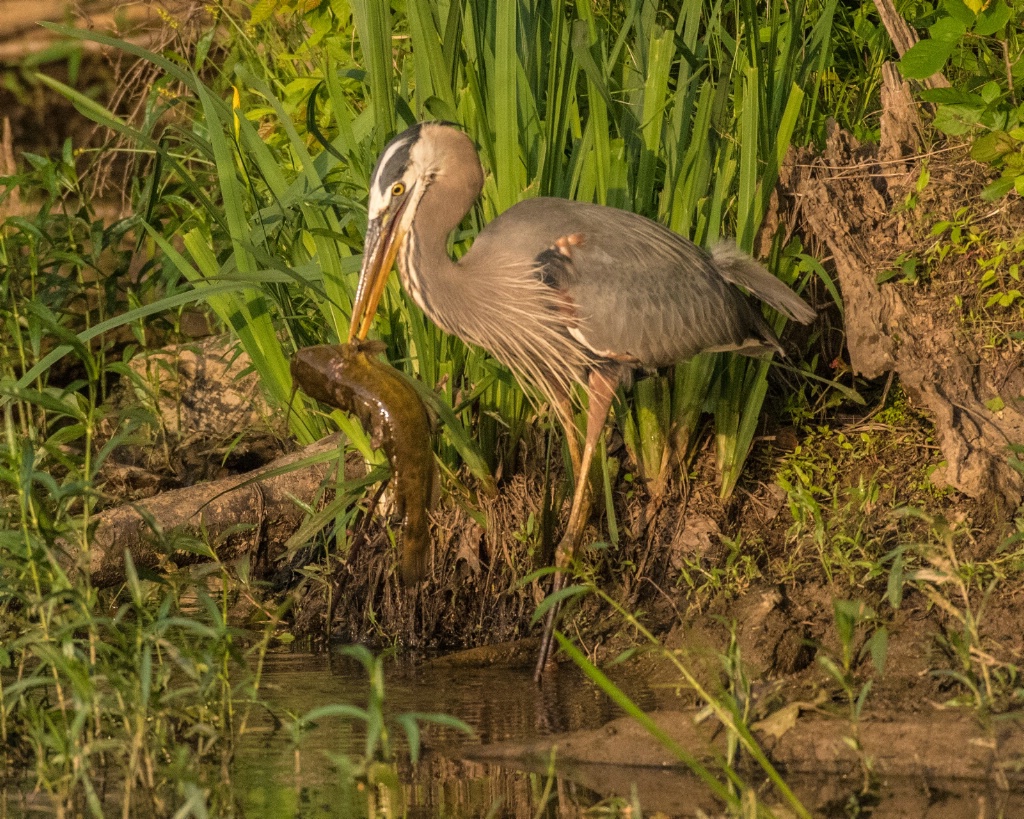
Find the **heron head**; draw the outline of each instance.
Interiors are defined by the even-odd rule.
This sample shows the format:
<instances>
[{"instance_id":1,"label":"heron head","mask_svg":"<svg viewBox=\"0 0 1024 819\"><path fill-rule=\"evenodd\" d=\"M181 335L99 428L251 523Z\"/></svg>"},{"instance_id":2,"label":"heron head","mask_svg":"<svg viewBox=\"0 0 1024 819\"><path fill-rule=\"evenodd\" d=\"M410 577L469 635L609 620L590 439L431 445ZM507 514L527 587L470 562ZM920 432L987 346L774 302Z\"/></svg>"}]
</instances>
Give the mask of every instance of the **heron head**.
<instances>
[{"instance_id":1,"label":"heron head","mask_svg":"<svg viewBox=\"0 0 1024 819\"><path fill-rule=\"evenodd\" d=\"M459 193L467 194L469 200L445 231L445 236L460 220L482 187L482 170L473 144L465 133L447 124L429 122L418 124L401 133L389 142L378 160L371 177L368 210L368 222L363 259L349 333L349 340L366 338L388 277L400 248L408 235L425 196L443 189L447 195L433 197L437 207L446 212L460 209Z\"/></svg>"}]
</instances>

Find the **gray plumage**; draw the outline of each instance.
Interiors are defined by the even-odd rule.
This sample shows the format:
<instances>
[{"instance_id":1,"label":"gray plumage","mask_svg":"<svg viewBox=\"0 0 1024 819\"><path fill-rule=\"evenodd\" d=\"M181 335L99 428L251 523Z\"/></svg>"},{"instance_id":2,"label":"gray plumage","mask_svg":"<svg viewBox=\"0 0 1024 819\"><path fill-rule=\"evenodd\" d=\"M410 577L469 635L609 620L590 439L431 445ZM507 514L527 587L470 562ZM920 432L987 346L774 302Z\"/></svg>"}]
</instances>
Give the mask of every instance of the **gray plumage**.
<instances>
[{"instance_id":1,"label":"gray plumage","mask_svg":"<svg viewBox=\"0 0 1024 819\"><path fill-rule=\"evenodd\" d=\"M724 243L716 246L710 254L654 221L619 209L554 198L533 198L513 206L485 228L460 264L468 270L488 270L488 259L501 259L507 253L538 265L534 275L558 291L574 309L566 324L574 324L577 340L592 353L652 369L686 360L701 352L732 350L752 355L783 350L757 307L733 285L739 285L793 319L808 322L815 312L788 288L747 255ZM564 251L556 245L563 237L574 237L575 243L565 243Z\"/></svg>"}]
</instances>

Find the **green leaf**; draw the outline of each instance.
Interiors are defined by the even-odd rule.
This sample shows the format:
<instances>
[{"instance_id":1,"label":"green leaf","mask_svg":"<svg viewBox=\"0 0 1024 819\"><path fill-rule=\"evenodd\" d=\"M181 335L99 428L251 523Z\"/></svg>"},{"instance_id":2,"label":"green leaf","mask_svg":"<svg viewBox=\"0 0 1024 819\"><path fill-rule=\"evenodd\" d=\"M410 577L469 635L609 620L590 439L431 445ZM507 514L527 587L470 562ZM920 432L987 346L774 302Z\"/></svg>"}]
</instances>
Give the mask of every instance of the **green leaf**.
<instances>
[{"instance_id":1,"label":"green leaf","mask_svg":"<svg viewBox=\"0 0 1024 819\"><path fill-rule=\"evenodd\" d=\"M954 50L956 43L948 41L932 39L919 42L906 52L899 62L899 67L905 78L913 79L925 79L940 71Z\"/></svg>"},{"instance_id":2,"label":"green leaf","mask_svg":"<svg viewBox=\"0 0 1024 819\"><path fill-rule=\"evenodd\" d=\"M381 0L354 0L351 5L352 15L368 73L370 92L370 100L378 147L382 147L385 139L390 138L395 130L395 95L394 91L390 4Z\"/></svg>"},{"instance_id":3,"label":"green leaf","mask_svg":"<svg viewBox=\"0 0 1024 819\"><path fill-rule=\"evenodd\" d=\"M1001 198L1007 194L1010 190L1015 188L1015 180L1011 177L1001 177L984 188L980 195L983 200L988 201L993 201ZM1020 193L1024 185L1017 186ZM1024 181L1024 177L1020 177L1019 180Z\"/></svg>"},{"instance_id":4,"label":"green leaf","mask_svg":"<svg viewBox=\"0 0 1024 819\"><path fill-rule=\"evenodd\" d=\"M994 131L977 138L971 146L970 153L971 157L977 161L985 163L991 163L1002 158L1006 154L1015 150L1016 144L1009 134L1004 131Z\"/></svg>"},{"instance_id":5,"label":"green leaf","mask_svg":"<svg viewBox=\"0 0 1024 819\"><path fill-rule=\"evenodd\" d=\"M411 760L414 765L418 762L421 749L419 722L428 722L458 731L473 737L475 733L471 726L463 721L445 714L432 713L408 712L398 715L395 719L405 732L408 742Z\"/></svg>"},{"instance_id":6,"label":"green leaf","mask_svg":"<svg viewBox=\"0 0 1024 819\"><path fill-rule=\"evenodd\" d=\"M888 630L883 626L877 629L869 640L866 647L869 650L873 665L879 675L884 673L887 655L888 643Z\"/></svg>"},{"instance_id":7,"label":"green leaf","mask_svg":"<svg viewBox=\"0 0 1024 819\"><path fill-rule=\"evenodd\" d=\"M938 20L933 25L929 27L929 33L932 40L941 41L956 44L961 41L967 30L967 26L961 21L952 17L945 17Z\"/></svg>"},{"instance_id":8,"label":"green leaf","mask_svg":"<svg viewBox=\"0 0 1024 819\"><path fill-rule=\"evenodd\" d=\"M536 608L531 618L531 625L535 624L541 620L551 608L561 604L564 600L586 594L594 590L591 585L580 585L568 586L546 596Z\"/></svg>"},{"instance_id":9,"label":"green leaf","mask_svg":"<svg viewBox=\"0 0 1024 819\"><path fill-rule=\"evenodd\" d=\"M940 104L948 104L971 105L984 108L985 101L980 95L960 89L943 87L939 88L922 90L919 95L923 101Z\"/></svg>"},{"instance_id":10,"label":"green leaf","mask_svg":"<svg viewBox=\"0 0 1024 819\"><path fill-rule=\"evenodd\" d=\"M899 69L908 80L923 80L942 70L954 48L956 44L940 40L923 40L911 47L899 61Z\"/></svg>"},{"instance_id":11,"label":"green leaf","mask_svg":"<svg viewBox=\"0 0 1024 819\"><path fill-rule=\"evenodd\" d=\"M969 27L974 24L978 13L984 5L986 0L944 0L942 7L945 12L952 18L962 23L965 27Z\"/></svg>"},{"instance_id":12,"label":"green leaf","mask_svg":"<svg viewBox=\"0 0 1024 819\"><path fill-rule=\"evenodd\" d=\"M998 395L984 402L986 407L993 413L997 413L1005 409L1005 404L1002 398Z\"/></svg>"},{"instance_id":13,"label":"green leaf","mask_svg":"<svg viewBox=\"0 0 1024 819\"><path fill-rule=\"evenodd\" d=\"M979 13L973 32L984 37L991 36L1004 27L1011 17L1011 10L1004 0L997 0Z\"/></svg>"},{"instance_id":14,"label":"green leaf","mask_svg":"<svg viewBox=\"0 0 1024 819\"><path fill-rule=\"evenodd\" d=\"M366 710L352 705L339 703L340 704L330 704L318 707L309 711L297 720L301 725L306 726L328 717L340 717L346 719L352 719L363 722L367 721L368 715Z\"/></svg>"},{"instance_id":15,"label":"green leaf","mask_svg":"<svg viewBox=\"0 0 1024 819\"><path fill-rule=\"evenodd\" d=\"M981 116L982 110L969 106L962 106L944 105L939 108L932 123L935 128L949 135L961 135L969 132L977 126Z\"/></svg>"},{"instance_id":16,"label":"green leaf","mask_svg":"<svg viewBox=\"0 0 1024 819\"><path fill-rule=\"evenodd\" d=\"M990 104L998 99L1003 94L999 84L993 80L985 84L982 88L980 93L984 101Z\"/></svg>"}]
</instances>

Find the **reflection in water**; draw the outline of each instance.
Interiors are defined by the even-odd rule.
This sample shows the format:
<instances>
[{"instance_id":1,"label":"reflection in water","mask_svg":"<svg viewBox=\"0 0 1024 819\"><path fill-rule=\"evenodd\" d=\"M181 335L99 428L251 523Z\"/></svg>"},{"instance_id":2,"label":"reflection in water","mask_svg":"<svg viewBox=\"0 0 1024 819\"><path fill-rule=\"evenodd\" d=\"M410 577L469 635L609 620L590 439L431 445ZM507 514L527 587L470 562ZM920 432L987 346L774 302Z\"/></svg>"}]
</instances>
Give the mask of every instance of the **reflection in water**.
<instances>
[{"instance_id":1,"label":"reflection in water","mask_svg":"<svg viewBox=\"0 0 1024 819\"><path fill-rule=\"evenodd\" d=\"M409 818L485 816L494 808L496 817L543 816L574 816L602 799L591 791L542 770L528 772L460 759L457 749L468 744L531 740L555 733L597 727L622 713L572 667L564 666L540 689L533 684L529 669L467 668L397 659L387 665L385 712L390 718L406 712L443 713L458 717L473 727L476 736L469 738L451 728L423 724L423 758L413 767L401 729L393 726L390 740L399 752L399 768ZM297 749L288 731L257 715L250 734L242 741L231 776L246 816L366 815L366 796L342 787L334 759L364 753L365 727L354 720L326 719L300 741ZM268 657L261 691L277 712L298 716L328 703L366 704L369 688L363 667L343 656L283 654ZM644 707L653 704L649 692L637 690L627 692Z\"/></svg>"},{"instance_id":2,"label":"reflection in water","mask_svg":"<svg viewBox=\"0 0 1024 819\"><path fill-rule=\"evenodd\" d=\"M410 762L403 736L390 736L399 754L398 767L404 805L395 805L393 815L417 819L460 819L472 817L568 819L584 816L636 816L628 804L633 798L645 816L721 815L721 808L685 770L601 765L561 765L556 775L550 765L526 761L505 766L463 760L460 749L471 743L525 742L559 732L598 727L621 714L571 667L564 665L539 691L528 670L454 667L436 663L395 660L387 668L385 712L392 717L405 712L442 712L467 721L477 733L471 741L451 729L424 725L424 755L415 766ZM286 731L268 717L242 743L231 776L241 813L248 818L388 816L379 804L368 808L367 794L344 787L336 762L345 754L363 754L366 733L353 721L325 720L295 747ZM276 711L299 715L329 703L366 704L368 686L362 666L343 658L288 654L269 658L263 692ZM929 819L952 816L1024 816L1024 797L1018 792L998 792L990 781L960 781L925 784L921 779L886 781L878 795L872 816L911 816ZM815 816L849 816L850 798L858 785L843 778L790 777L786 779ZM627 678L615 680L644 709L656 705L654 695ZM761 787L759 798L772 802L772 788ZM756 788L762 780L748 768L748 782Z\"/></svg>"},{"instance_id":3,"label":"reflection in water","mask_svg":"<svg viewBox=\"0 0 1024 819\"><path fill-rule=\"evenodd\" d=\"M470 724L477 733L476 741L487 743L511 740L524 741L556 733L599 726L622 713L571 665L564 665L540 688L533 684L529 669L455 667L446 664L396 658L386 664L386 708L390 715L406 712L438 712L453 715ZM347 657L336 655L280 654L267 657L261 691L277 706L299 714L330 702L365 703L369 686L362 666ZM651 693L620 681L627 693L644 708L654 705ZM466 743L463 735L450 731L428 732L435 741Z\"/></svg>"},{"instance_id":4,"label":"reflection in water","mask_svg":"<svg viewBox=\"0 0 1024 819\"><path fill-rule=\"evenodd\" d=\"M468 668L394 660L387 668L385 712L390 718L405 712L442 712L458 717L473 725L477 735L469 741L453 730L424 724L424 755L413 766L400 729L392 729L391 741L398 754L399 804L388 805L389 792L355 788L345 770L346 759L365 754L365 725L331 716L296 739L289 728L298 716L331 703L366 706L369 687L363 667L339 656L283 654L269 657L260 696L271 708L253 707L230 771L229 802L216 814L258 819L402 816L412 819L526 818L563 819L586 816L639 816L630 810L631 793L645 816L721 815L721 809L694 778L683 770L603 765L563 765L554 775L551 765L534 760L498 765L462 759L467 743L525 742L557 732L594 728L619 715L614 708L570 667L565 666L538 691L528 672L497 668ZM873 806L871 816L925 819L972 816L982 819L1024 815L1024 795L1019 788L999 791L991 780L933 780L922 777L884 782ZM856 793L860 778L790 776L786 779L815 817L850 816L850 795ZM0 819L56 815L55 806L30 783L7 782L0 790ZM656 704L650 691L629 688L630 680L616 680L645 709ZM761 787L758 798L772 802L772 788ZM748 781L756 788L761 780L748 768ZM120 805L112 803L109 816L121 813Z\"/></svg>"}]
</instances>

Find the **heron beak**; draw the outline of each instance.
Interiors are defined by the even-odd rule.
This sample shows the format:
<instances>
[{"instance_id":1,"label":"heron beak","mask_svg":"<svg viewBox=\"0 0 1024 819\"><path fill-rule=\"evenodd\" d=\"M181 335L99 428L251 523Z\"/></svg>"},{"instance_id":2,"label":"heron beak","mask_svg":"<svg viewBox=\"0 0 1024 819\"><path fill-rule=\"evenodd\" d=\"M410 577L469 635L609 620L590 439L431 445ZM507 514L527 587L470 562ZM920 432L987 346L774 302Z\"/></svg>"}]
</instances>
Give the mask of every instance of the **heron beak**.
<instances>
[{"instance_id":1,"label":"heron beak","mask_svg":"<svg viewBox=\"0 0 1024 819\"><path fill-rule=\"evenodd\" d=\"M348 341L363 340L368 333L399 248L406 232L401 226L401 218L405 202L403 206L393 211L386 211L368 224L364 250L364 256L353 308Z\"/></svg>"}]
</instances>

